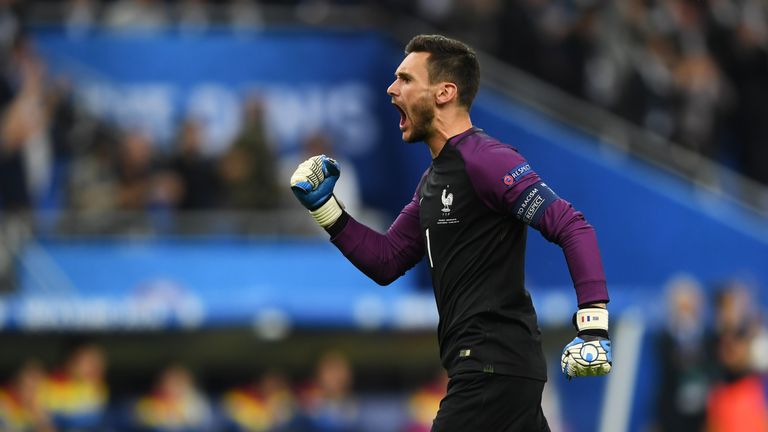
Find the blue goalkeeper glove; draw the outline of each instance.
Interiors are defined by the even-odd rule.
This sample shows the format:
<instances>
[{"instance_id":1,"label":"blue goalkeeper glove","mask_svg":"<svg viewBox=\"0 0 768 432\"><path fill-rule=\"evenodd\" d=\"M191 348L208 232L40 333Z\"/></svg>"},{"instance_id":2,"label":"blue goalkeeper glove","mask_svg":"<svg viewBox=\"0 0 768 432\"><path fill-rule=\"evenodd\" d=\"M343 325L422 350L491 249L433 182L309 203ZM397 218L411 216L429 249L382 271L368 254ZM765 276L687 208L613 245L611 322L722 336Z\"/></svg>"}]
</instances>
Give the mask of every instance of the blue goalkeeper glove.
<instances>
[{"instance_id":1,"label":"blue goalkeeper glove","mask_svg":"<svg viewBox=\"0 0 768 432\"><path fill-rule=\"evenodd\" d=\"M307 208L318 223L325 228L329 227L341 216L343 207L333 194L334 187L340 175L340 169L338 164L335 160L324 155L318 155L310 158L300 164L291 177L290 182L292 191L302 205Z\"/></svg>"},{"instance_id":2,"label":"blue goalkeeper glove","mask_svg":"<svg viewBox=\"0 0 768 432\"><path fill-rule=\"evenodd\" d=\"M561 359L561 370L568 378L588 376L600 376L608 374L612 367L612 358L611 343L608 333L608 310L597 307L587 307L579 310L574 316L574 323L578 331L578 336L565 346Z\"/></svg>"}]
</instances>

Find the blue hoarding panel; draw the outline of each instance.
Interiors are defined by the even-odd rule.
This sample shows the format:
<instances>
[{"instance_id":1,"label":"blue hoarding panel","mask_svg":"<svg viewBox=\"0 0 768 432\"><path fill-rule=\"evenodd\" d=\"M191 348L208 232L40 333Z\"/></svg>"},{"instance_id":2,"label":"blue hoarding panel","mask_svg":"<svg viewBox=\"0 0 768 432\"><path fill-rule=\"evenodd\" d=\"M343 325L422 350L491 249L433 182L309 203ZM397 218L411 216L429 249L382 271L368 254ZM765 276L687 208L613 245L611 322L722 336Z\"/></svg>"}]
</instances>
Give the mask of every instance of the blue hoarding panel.
<instances>
[{"instance_id":1,"label":"blue hoarding panel","mask_svg":"<svg viewBox=\"0 0 768 432\"><path fill-rule=\"evenodd\" d=\"M324 241L253 241L201 240L197 241L103 242L48 242L27 247L21 259L21 288L19 292L0 301L0 317L4 325L27 329L88 328L92 329L190 327L225 325L338 326L365 328L389 328L432 327L436 322L436 312L431 293L417 290L409 273L388 287L377 286L344 259L334 246Z\"/></svg>"}]
</instances>

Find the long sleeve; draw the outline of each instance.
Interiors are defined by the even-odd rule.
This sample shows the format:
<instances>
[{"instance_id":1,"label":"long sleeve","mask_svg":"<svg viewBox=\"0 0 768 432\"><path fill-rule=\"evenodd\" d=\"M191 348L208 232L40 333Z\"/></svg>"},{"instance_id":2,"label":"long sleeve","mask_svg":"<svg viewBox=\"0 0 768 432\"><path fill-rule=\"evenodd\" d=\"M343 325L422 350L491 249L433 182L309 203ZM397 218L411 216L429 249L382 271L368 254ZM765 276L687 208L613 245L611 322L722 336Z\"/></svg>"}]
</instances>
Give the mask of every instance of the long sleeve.
<instances>
[{"instance_id":1,"label":"long sleeve","mask_svg":"<svg viewBox=\"0 0 768 432\"><path fill-rule=\"evenodd\" d=\"M582 305L598 302L608 302L609 298L606 285L606 280L600 255L595 230L584 218L582 213L575 210L570 203L559 197L546 208L537 228L547 240L557 244L562 248L576 292L578 304Z\"/></svg>"},{"instance_id":2,"label":"long sleeve","mask_svg":"<svg viewBox=\"0 0 768 432\"><path fill-rule=\"evenodd\" d=\"M343 214L339 221L329 230L332 242L352 264L377 283L381 285L389 284L401 276L418 262L424 256L424 244L421 232L419 218L419 205L416 193L413 198L403 209L394 222L384 234L379 233L362 224L347 214Z\"/></svg>"},{"instance_id":3,"label":"long sleeve","mask_svg":"<svg viewBox=\"0 0 768 432\"><path fill-rule=\"evenodd\" d=\"M581 212L576 211L570 203L557 196L553 190L534 172L530 165L514 148L498 143L491 143L481 151L459 147L466 162L466 168L476 192L483 202L490 208L501 213L509 214L538 230L549 241L559 245L563 250L579 305L597 302L605 302L609 300L605 277L594 228L586 222Z\"/></svg>"}]
</instances>

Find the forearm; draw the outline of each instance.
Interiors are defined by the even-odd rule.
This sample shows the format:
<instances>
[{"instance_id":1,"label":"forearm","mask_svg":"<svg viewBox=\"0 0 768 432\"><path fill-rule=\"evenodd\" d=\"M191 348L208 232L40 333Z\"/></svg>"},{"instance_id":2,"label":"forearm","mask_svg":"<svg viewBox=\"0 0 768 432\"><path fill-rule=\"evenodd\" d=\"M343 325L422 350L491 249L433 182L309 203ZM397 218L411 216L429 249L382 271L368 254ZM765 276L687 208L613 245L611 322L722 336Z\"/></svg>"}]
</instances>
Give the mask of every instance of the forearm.
<instances>
[{"instance_id":1,"label":"forearm","mask_svg":"<svg viewBox=\"0 0 768 432\"><path fill-rule=\"evenodd\" d=\"M566 201L559 199L548 207L541 221L541 230L546 238L562 247L580 306L595 303L607 303L609 299L606 284L606 280L600 255L595 232L592 226L585 221L583 215L577 211Z\"/></svg>"},{"instance_id":2,"label":"forearm","mask_svg":"<svg viewBox=\"0 0 768 432\"><path fill-rule=\"evenodd\" d=\"M377 283L381 285L387 285L401 276L418 262L423 255L423 248L417 224L414 231L414 223L419 223L410 215L402 212L385 234L379 233L360 223L345 212L334 225L327 229L331 237L331 241L353 265Z\"/></svg>"},{"instance_id":3,"label":"forearm","mask_svg":"<svg viewBox=\"0 0 768 432\"><path fill-rule=\"evenodd\" d=\"M292 192L304 207L308 209L318 224L329 232L332 241L349 260L361 271L381 285L389 284L415 265L423 254L423 243L419 221L419 206L416 194L403 209L398 217L385 234L380 234L359 223L346 213L333 195L333 189L340 174L340 168L335 160L324 155L316 155L299 164L290 181Z\"/></svg>"}]
</instances>

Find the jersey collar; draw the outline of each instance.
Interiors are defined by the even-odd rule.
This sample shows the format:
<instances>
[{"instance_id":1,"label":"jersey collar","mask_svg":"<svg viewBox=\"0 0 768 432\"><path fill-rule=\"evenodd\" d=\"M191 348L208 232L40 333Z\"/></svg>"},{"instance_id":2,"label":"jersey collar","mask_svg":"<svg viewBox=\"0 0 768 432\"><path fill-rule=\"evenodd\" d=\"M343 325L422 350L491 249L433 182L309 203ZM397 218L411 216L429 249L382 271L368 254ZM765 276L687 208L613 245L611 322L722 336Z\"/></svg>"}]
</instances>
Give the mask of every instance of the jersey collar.
<instances>
[{"instance_id":1,"label":"jersey collar","mask_svg":"<svg viewBox=\"0 0 768 432\"><path fill-rule=\"evenodd\" d=\"M467 137L472 135L476 133L482 132L482 129L473 126L463 132L448 138L445 144L440 151L437 156L433 158L433 161L439 159L441 155L445 152L445 148L450 145L456 147L460 143Z\"/></svg>"},{"instance_id":2,"label":"jersey collar","mask_svg":"<svg viewBox=\"0 0 768 432\"><path fill-rule=\"evenodd\" d=\"M451 144L455 146L457 145L465 138L476 133L483 132L480 128L473 126L465 131L451 137L447 139L446 145Z\"/></svg>"}]
</instances>

